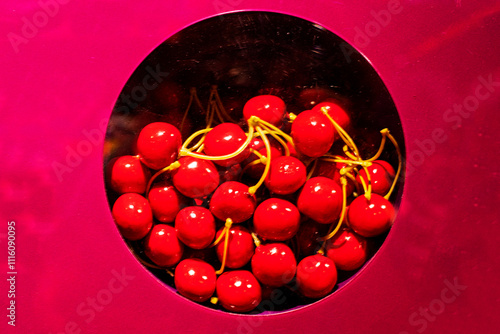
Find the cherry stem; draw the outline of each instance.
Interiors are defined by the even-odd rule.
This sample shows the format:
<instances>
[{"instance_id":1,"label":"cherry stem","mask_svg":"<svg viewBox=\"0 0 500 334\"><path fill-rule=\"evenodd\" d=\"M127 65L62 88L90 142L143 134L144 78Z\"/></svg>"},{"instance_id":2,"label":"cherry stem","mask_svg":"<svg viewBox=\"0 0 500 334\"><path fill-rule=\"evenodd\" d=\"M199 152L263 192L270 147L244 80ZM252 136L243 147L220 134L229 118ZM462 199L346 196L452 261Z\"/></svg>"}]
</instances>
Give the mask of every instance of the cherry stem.
<instances>
[{"instance_id":1,"label":"cherry stem","mask_svg":"<svg viewBox=\"0 0 500 334\"><path fill-rule=\"evenodd\" d=\"M296 118L298 116L293 113L288 113L288 116L289 122L293 122Z\"/></svg>"},{"instance_id":2,"label":"cherry stem","mask_svg":"<svg viewBox=\"0 0 500 334\"><path fill-rule=\"evenodd\" d=\"M178 168L181 166L179 162L177 161L174 162L169 165L170 166L165 167L154 174L150 179L147 185L146 190L146 196L147 196L153 183L153 182L157 177L165 172L173 170Z\"/></svg>"},{"instance_id":3,"label":"cherry stem","mask_svg":"<svg viewBox=\"0 0 500 334\"><path fill-rule=\"evenodd\" d=\"M386 138L389 133L389 130L386 128L380 131L380 132L382 135L382 137L380 145L378 150L375 155L371 158L366 160L367 161L373 161L379 158L384 149L386 141Z\"/></svg>"},{"instance_id":4,"label":"cherry stem","mask_svg":"<svg viewBox=\"0 0 500 334\"><path fill-rule=\"evenodd\" d=\"M359 176L360 176L360 180L362 185L363 191L367 200L370 200L371 196L371 187L370 182L371 184L371 179L367 170L364 171L367 173L368 185L366 183L363 177L360 175L358 170L356 169L354 169Z\"/></svg>"},{"instance_id":5,"label":"cherry stem","mask_svg":"<svg viewBox=\"0 0 500 334\"><path fill-rule=\"evenodd\" d=\"M341 214L338 222L333 230L332 229L334 225L332 224L327 235L320 239L324 241L320 250L318 253L323 254L326 246L326 242L334 236L339 230L345 217L346 209L347 191L346 189L347 185L347 181L345 177L346 176L344 176L340 178L340 179L342 186L342 193L343 197Z\"/></svg>"},{"instance_id":6,"label":"cherry stem","mask_svg":"<svg viewBox=\"0 0 500 334\"><path fill-rule=\"evenodd\" d=\"M253 136L254 129L253 126L250 126L249 133L245 142L241 145L239 149L232 153L226 155L218 156L210 156L194 153L184 147L180 151L180 156L189 156L205 160L224 160L232 158L236 156L242 152L247 148L250 143ZM211 129L206 129L198 131L194 135L198 135L204 131L208 132Z\"/></svg>"},{"instance_id":7,"label":"cherry stem","mask_svg":"<svg viewBox=\"0 0 500 334\"><path fill-rule=\"evenodd\" d=\"M265 168L263 173L257 184L249 188L248 192L252 195L254 195L259 188L263 183L267 176L270 168L271 160L271 148L270 143L266 135L260 126L259 125L255 127L257 131L261 136L264 142L266 149L266 156L267 154Z\"/></svg>"},{"instance_id":8,"label":"cherry stem","mask_svg":"<svg viewBox=\"0 0 500 334\"><path fill-rule=\"evenodd\" d=\"M191 148L188 149L187 147L194 139L203 134L209 133L208 132L212 129L210 128L207 128L197 131L190 136L183 144L181 148L181 152L183 150L193 150L203 143L204 139L205 136L202 137L198 143Z\"/></svg>"},{"instance_id":9,"label":"cherry stem","mask_svg":"<svg viewBox=\"0 0 500 334\"><path fill-rule=\"evenodd\" d=\"M217 276L218 275L222 274L224 270L227 256L228 245L229 241L229 236L230 232L229 231L233 223L232 219L231 218L227 218L223 232L221 234L218 239L224 234L224 245L223 256L221 265L220 269L215 272Z\"/></svg>"},{"instance_id":10,"label":"cherry stem","mask_svg":"<svg viewBox=\"0 0 500 334\"><path fill-rule=\"evenodd\" d=\"M352 139L346 131L328 114L328 109L322 106L321 110L323 113L330 121L334 126L342 140L348 145L358 158L354 160L361 160L361 158L357 147Z\"/></svg>"},{"instance_id":11,"label":"cherry stem","mask_svg":"<svg viewBox=\"0 0 500 334\"><path fill-rule=\"evenodd\" d=\"M261 241L260 240L255 232L252 232L251 235L253 240L256 247L259 247L261 245Z\"/></svg>"},{"instance_id":12,"label":"cherry stem","mask_svg":"<svg viewBox=\"0 0 500 334\"><path fill-rule=\"evenodd\" d=\"M284 132L283 131L272 124L265 121L257 118L259 123L264 129L269 131L272 130L274 131L284 138L285 138L286 141L291 144L294 149L295 147L292 137Z\"/></svg>"},{"instance_id":13,"label":"cherry stem","mask_svg":"<svg viewBox=\"0 0 500 334\"><path fill-rule=\"evenodd\" d=\"M312 176L317 166L317 164L318 160L316 160L318 159L314 160L313 165L311 169L307 175L306 180L309 180ZM327 161L329 160L324 159Z\"/></svg>"},{"instance_id":14,"label":"cherry stem","mask_svg":"<svg viewBox=\"0 0 500 334\"><path fill-rule=\"evenodd\" d=\"M398 144L394 137L387 130L387 136L391 142L392 142L396 149L398 156L398 168L392 184L390 189L386 195L384 197L385 199L389 199L394 189L401 172L402 168L402 155Z\"/></svg>"}]
</instances>

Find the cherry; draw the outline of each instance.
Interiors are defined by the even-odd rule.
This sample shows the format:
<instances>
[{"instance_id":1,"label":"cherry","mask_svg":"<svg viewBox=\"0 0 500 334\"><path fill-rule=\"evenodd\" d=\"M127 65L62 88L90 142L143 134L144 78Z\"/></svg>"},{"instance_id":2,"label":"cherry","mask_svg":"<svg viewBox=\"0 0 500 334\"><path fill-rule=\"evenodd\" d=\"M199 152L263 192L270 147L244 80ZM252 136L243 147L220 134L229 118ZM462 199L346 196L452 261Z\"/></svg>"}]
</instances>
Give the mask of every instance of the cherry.
<instances>
[{"instance_id":1,"label":"cherry","mask_svg":"<svg viewBox=\"0 0 500 334\"><path fill-rule=\"evenodd\" d=\"M294 255L291 249L286 245L282 243L271 243L257 247L251 261L252 271L255 276L262 284L274 287L280 287L290 282L295 277L297 263Z\"/></svg>"},{"instance_id":2,"label":"cherry","mask_svg":"<svg viewBox=\"0 0 500 334\"><path fill-rule=\"evenodd\" d=\"M192 157L184 157L179 159L180 167L172 171L172 181L177 190L184 195L191 198L200 198L211 194L217 187L220 181L220 177L217 169L211 161Z\"/></svg>"},{"instance_id":3,"label":"cherry","mask_svg":"<svg viewBox=\"0 0 500 334\"><path fill-rule=\"evenodd\" d=\"M176 230L172 226L164 224L156 224L146 238L145 240L144 247L145 254L157 265L167 267L172 266L179 262L183 254L183 245L178 241Z\"/></svg>"},{"instance_id":4,"label":"cherry","mask_svg":"<svg viewBox=\"0 0 500 334\"><path fill-rule=\"evenodd\" d=\"M163 223L170 223L174 221L178 212L189 204L188 199L181 194L172 184L170 180L165 179L153 184L148 194L149 201L154 217Z\"/></svg>"},{"instance_id":5,"label":"cherry","mask_svg":"<svg viewBox=\"0 0 500 334\"><path fill-rule=\"evenodd\" d=\"M334 262L327 257L320 255L312 255L306 257L300 261L297 267L297 271L296 278L299 290L303 296L310 298L322 298L332 291L337 281L337 271Z\"/></svg>"},{"instance_id":6,"label":"cherry","mask_svg":"<svg viewBox=\"0 0 500 334\"><path fill-rule=\"evenodd\" d=\"M251 272L244 270L235 270L237 271L224 272L217 280L216 285L216 289L219 301L224 308L229 311L240 312L248 312L254 309L260 302L262 298L261 286L255 277Z\"/></svg>"},{"instance_id":7,"label":"cherry","mask_svg":"<svg viewBox=\"0 0 500 334\"><path fill-rule=\"evenodd\" d=\"M312 110L318 112L322 112L324 107L328 111L328 115L341 127L345 130L349 128L351 123L350 117L345 110L336 103L332 102L322 102L313 107Z\"/></svg>"},{"instance_id":8,"label":"cherry","mask_svg":"<svg viewBox=\"0 0 500 334\"><path fill-rule=\"evenodd\" d=\"M229 230L229 235L226 259L226 267L234 269L240 268L247 264L253 256L255 247L254 244L253 239L248 229L238 225L236 226L232 226ZM224 250L224 239L216 245L216 249L217 255L220 261L222 262ZM224 229L220 229L216 234L217 239Z\"/></svg>"},{"instance_id":9,"label":"cherry","mask_svg":"<svg viewBox=\"0 0 500 334\"><path fill-rule=\"evenodd\" d=\"M236 124L232 123L223 123L216 126L210 131L206 135L204 143L204 152L209 156L221 156L230 154L235 152L244 144L247 139L245 132ZM249 156L250 152L247 147L244 151L234 157L223 160L214 160L215 163L221 166L230 166L241 162Z\"/></svg>"},{"instance_id":10,"label":"cherry","mask_svg":"<svg viewBox=\"0 0 500 334\"><path fill-rule=\"evenodd\" d=\"M386 170L386 171L391 179L393 179L394 178L396 173L394 169L391 164L383 160L376 160L372 162L379 164Z\"/></svg>"},{"instance_id":11,"label":"cherry","mask_svg":"<svg viewBox=\"0 0 500 334\"><path fill-rule=\"evenodd\" d=\"M311 220L307 220L301 224L299 230L297 234L298 238L298 243L299 249L301 254L306 256L315 254L320 248L320 238L326 235L328 231L328 225L322 224L317 223Z\"/></svg>"},{"instance_id":12,"label":"cherry","mask_svg":"<svg viewBox=\"0 0 500 334\"><path fill-rule=\"evenodd\" d=\"M267 151L264 142L261 137L255 137L251 142L249 147L253 149L263 156L267 158ZM265 168L265 164L259 163L261 164L252 165L246 168L246 173L253 178L260 178L263 173ZM277 142L273 140L269 140L271 147L271 155L270 159L272 161L278 157L282 156L281 147ZM247 165L252 162L258 160L259 158L256 154L252 154L243 162Z\"/></svg>"},{"instance_id":13,"label":"cherry","mask_svg":"<svg viewBox=\"0 0 500 334\"><path fill-rule=\"evenodd\" d=\"M217 188L212 197L210 203L210 210L214 216L221 220L226 221L229 217L235 223L239 223L249 219L252 215L256 206L256 198L248 192L249 187L242 183L234 181L230 181L223 183Z\"/></svg>"},{"instance_id":14,"label":"cherry","mask_svg":"<svg viewBox=\"0 0 500 334\"><path fill-rule=\"evenodd\" d=\"M277 96L271 95L260 95L254 97L247 101L244 106L243 111L244 119L247 120L252 116L256 116L265 121L279 127L281 125L285 112L286 108L285 104L283 100Z\"/></svg>"},{"instance_id":15,"label":"cherry","mask_svg":"<svg viewBox=\"0 0 500 334\"><path fill-rule=\"evenodd\" d=\"M148 169L140 161L138 156L125 155L118 158L111 163L110 181L110 185L113 190L119 193L139 193L141 194L145 192L148 181L151 175Z\"/></svg>"},{"instance_id":16,"label":"cherry","mask_svg":"<svg viewBox=\"0 0 500 334\"><path fill-rule=\"evenodd\" d=\"M276 198L269 198L261 203L256 209L254 213L253 222L254 229L257 234L265 240L280 241L284 241L293 237L299 229L300 219L300 213L296 206L288 201Z\"/></svg>"},{"instance_id":17,"label":"cherry","mask_svg":"<svg viewBox=\"0 0 500 334\"><path fill-rule=\"evenodd\" d=\"M289 156L282 156L272 160L269 173L265 181L265 184L268 189L277 194L284 195L290 194L298 190L303 185L306 180L306 167L299 159Z\"/></svg>"},{"instance_id":18,"label":"cherry","mask_svg":"<svg viewBox=\"0 0 500 334\"><path fill-rule=\"evenodd\" d=\"M141 131L137 140L137 151L142 162L151 169L158 170L167 166L168 166L176 160L182 144L182 139L179 130L171 124L162 122L156 122L146 125Z\"/></svg>"},{"instance_id":19,"label":"cherry","mask_svg":"<svg viewBox=\"0 0 500 334\"><path fill-rule=\"evenodd\" d=\"M335 236L328 240L326 244L326 256L332 260L335 264L337 269L347 271L355 270L361 267L367 260L367 242L365 238L355 233L350 228L343 228L336 233Z\"/></svg>"},{"instance_id":20,"label":"cherry","mask_svg":"<svg viewBox=\"0 0 500 334\"><path fill-rule=\"evenodd\" d=\"M203 207L197 206L191 206L180 210L175 219L175 227L177 230L177 236L185 245L194 249L202 249L208 247L212 242L215 236L215 222L214 218L209 210Z\"/></svg>"},{"instance_id":21,"label":"cherry","mask_svg":"<svg viewBox=\"0 0 500 334\"><path fill-rule=\"evenodd\" d=\"M339 185L334 181L328 178L319 176L309 179L304 185L303 189L300 192L297 201L297 206L300 212L319 223L326 224L332 223L339 218L342 208L342 203L343 199L342 195L342 191Z\"/></svg>"},{"instance_id":22,"label":"cherry","mask_svg":"<svg viewBox=\"0 0 500 334\"><path fill-rule=\"evenodd\" d=\"M322 112L311 110L309 111L305 111L299 114L292 123L292 130L291 134L297 151L306 156L314 158L320 157L329 151L334 141L335 133L335 129L333 125L327 117Z\"/></svg>"},{"instance_id":23,"label":"cherry","mask_svg":"<svg viewBox=\"0 0 500 334\"><path fill-rule=\"evenodd\" d=\"M123 237L129 240L138 240L143 238L151 229L153 222L153 217L151 208L146 198L136 193L127 193L120 196L113 205L112 212L113 217Z\"/></svg>"},{"instance_id":24,"label":"cherry","mask_svg":"<svg viewBox=\"0 0 500 334\"><path fill-rule=\"evenodd\" d=\"M356 198L350 205L347 215L349 226L358 234L365 237L373 237L381 234L387 231L392 226L395 216L395 210L392 204L385 198L377 194L372 194L369 201L364 194Z\"/></svg>"},{"instance_id":25,"label":"cherry","mask_svg":"<svg viewBox=\"0 0 500 334\"><path fill-rule=\"evenodd\" d=\"M216 276L214 268L206 262L198 259L183 259L176 267L174 277L175 286L180 294L187 298L197 302L203 302L209 299L215 291L216 285Z\"/></svg>"},{"instance_id":26,"label":"cherry","mask_svg":"<svg viewBox=\"0 0 500 334\"><path fill-rule=\"evenodd\" d=\"M342 163L337 163L330 161L318 159L316 163L316 166L312 175L313 177L318 176L323 176L332 179L340 186L342 185L340 179L341 178L340 169L346 164ZM346 196L350 196L353 192L355 188L355 185L352 180L346 177L347 182L346 189Z\"/></svg>"},{"instance_id":27,"label":"cherry","mask_svg":"<svg viewBox=\"0 0 500 334\"><path fill-rule=\"evenodd\" d=\"M381 164L377 162L373 162L371 166L365 167L368 171L370 178L371 183L371 187L372 192L381 195L385 195L390 189L392 184L392 180L390 175L388 171ZM361 177L365 183L368 184L368 178L365 169L361 169L356 177L357 182L361 184Z\"/></svg>"}]
</instances>

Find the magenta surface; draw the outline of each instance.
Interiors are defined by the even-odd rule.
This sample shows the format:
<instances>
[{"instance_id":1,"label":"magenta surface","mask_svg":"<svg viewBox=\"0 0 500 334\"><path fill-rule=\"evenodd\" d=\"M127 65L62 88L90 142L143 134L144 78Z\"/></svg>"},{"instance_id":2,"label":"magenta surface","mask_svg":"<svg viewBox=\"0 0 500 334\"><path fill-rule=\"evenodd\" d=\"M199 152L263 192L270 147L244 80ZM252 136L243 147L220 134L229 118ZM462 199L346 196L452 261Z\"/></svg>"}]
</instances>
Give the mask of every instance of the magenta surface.
<instances>
[{"instance_id":1,"label":"magenta surface","mask_svg":"<svg viewBox=\"0 0 500 334\"><path fill-rule=\"evenodd\" d=\"M338 1L274 1L240 0L135 2L131 1L5 1L0 4L1 67L0 94L0 227L2 274L0 293L2 333L291 333L319 332L360 333L486 333L500 327L498 316L498 213L500 94L500 45L497 38L500 27L500 6L497 1L364 1L355 5ZM407 158L407 178L396 225L375 258L348 285L321 301L289 312L260 316L241 316L210 310L179 297L146 271L127 250L112 220L104 191L102 169L103 133L115 101L134 69L152 50L175 32L206 17L233 10L263 10L283 12L319 23L352 44L368 58L385 82L399 110L405 135ZM16 299L7 298L7 222L16 221ZM7 302L16 300L16 327L7 324Z\"/></svg>"}]
</instances>

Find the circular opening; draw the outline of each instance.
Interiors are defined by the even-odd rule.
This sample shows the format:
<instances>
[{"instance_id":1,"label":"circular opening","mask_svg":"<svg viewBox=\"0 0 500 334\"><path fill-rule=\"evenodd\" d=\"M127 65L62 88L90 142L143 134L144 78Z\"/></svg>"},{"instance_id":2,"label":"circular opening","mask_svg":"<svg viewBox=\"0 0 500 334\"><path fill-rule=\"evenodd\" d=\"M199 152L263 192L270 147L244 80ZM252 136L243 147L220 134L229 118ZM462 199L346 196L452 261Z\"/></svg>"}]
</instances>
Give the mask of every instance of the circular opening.
<instances>
[{"instance_id":1,"label":"circular opening","mask_svg":"<svg viewBox=\"0 0 500 334\"><path fill-rule=\"evenodd\" d=\"M373 257L387 237L397 209L404 180L400 165L404 150L403 134L397 110L384 84L369 62L339 37L317 24L293 16L267 12L240 12L213 17L194 24L173 35L149 54L134 72L122 90L110 118L105 142L104 163L106 189L113 216L125 241L138 260L157 278L186 297L208 307L233 312L262 312L258 305L259 300L269 301L279 294L280 303L274 305L275 310L287 310L309 304L336 291L350 280ZM244 160L226 164L201 158L197 154L213 157L233 152L245 142L247 136L253 136L242 154L248 154ZM273 107L283 101L286 110L276 106L277 120L255 111ZM250 121L244 107L249 100L259 96L249 114L261 117ZM227 194L252 189L256 191L252 201L253 190L242 199ZM173 136L169 144L159 144L159 132ZM297 173L288 177L283 171L288 166L296 166ZM238 137L238 133L244 133L237 144L227 142L224 137ZM233 123L231 132L221 131L221 123ZM254 287L243 293L236 287L243 283ZM189 158L202 168L186 168ZM189 278L190 274L198 275L198 286ZM243 214L247 204L252 207L249 216ZM223 215L232 206L236 206L229 217ZM174 157L169 156L172 147L176 147ZM325 143L329 144L325 152L320 149ZM189 136L203 129L196 138ZM269 151L273 159L265 159ZM330 267L334 263L335 276ZM223 271L216 275L210 271Z\"/></svg>"}]
</instances>

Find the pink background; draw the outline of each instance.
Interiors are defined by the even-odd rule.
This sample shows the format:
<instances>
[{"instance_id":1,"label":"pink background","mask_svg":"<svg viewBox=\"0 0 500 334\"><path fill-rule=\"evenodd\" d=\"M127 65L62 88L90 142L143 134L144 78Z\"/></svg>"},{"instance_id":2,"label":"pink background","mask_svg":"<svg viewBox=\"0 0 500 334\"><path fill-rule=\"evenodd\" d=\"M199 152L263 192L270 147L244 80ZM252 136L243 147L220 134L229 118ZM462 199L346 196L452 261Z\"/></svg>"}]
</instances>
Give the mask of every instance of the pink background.
<instances>
[{"instance_id":1,"label":"pink background","mask_svg":"<svg viewBox=\"0 0 500 334\"><path fill-rule=\"evenodd\" d=\"M7 256L7 221L15 220L17 237L16 328L7 325L7 280L0 279L1 332L36 333L270 333L335 332L414 333L422 332L483 333L499 328L498 259L499 150L498 129L500 122L500 72L499 53L500 5L495 1L401 1L401 13L393 14L388 24L362 44L355 37L375 20L372 10L377 13L388 8L386 0L366 1L355 5L338 1L259 1L255 0L179 1L66 1L40 28L15 49L9 39L13 33L23 37L22 27L43 9L37 1L3 1L0 5L0 149L2 160L0 167L0 257L3 264ZM107 119L124 84L140 62L165 39L190 24L225 11L254 9L283 12L317 22L357 47L377 69L393 97L403 122L408 160L416 166L408 176L397 222L383 247L362 274L334 294L317 303L289 312L258 317L238 316L207 309L179 297L156 281L129 253L113 223L104 192L102 169L102 140L89 142L88 133L103 134L99 124ZM446 112L456 104L473 103L477 88L485 98L463 116ZM64 174L56 174L53 163L66 164L67 152L79 149L84 153ZM456 281L464 289L449 303L450 291L442 294L448 283ZM91 317L89 300L99 297L107 303ZM131 279L120 285L112 272L125 272ZM431 146L432 133L439 130L447 138ZM479 77L497 82L487 90ZM434 311L427 320L421 313L430 307ZM7 276L7 264L2 265L2 277ZM428 143L426 155L421 143Z\"/></svg>"}]
</instances>

